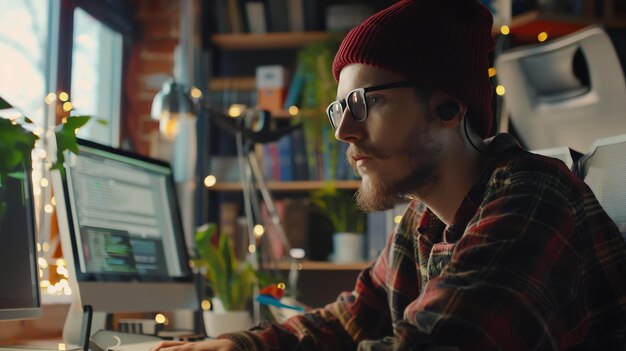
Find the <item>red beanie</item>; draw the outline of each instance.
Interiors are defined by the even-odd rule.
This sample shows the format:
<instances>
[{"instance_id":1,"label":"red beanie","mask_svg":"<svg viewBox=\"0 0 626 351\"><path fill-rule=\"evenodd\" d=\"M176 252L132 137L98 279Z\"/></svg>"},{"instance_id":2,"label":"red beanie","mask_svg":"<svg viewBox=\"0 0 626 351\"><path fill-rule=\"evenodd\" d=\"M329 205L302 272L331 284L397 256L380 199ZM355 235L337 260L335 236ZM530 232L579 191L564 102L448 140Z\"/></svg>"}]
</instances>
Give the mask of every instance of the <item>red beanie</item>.
<instances>
[{"instance_id":1,"label":"red beanie","mask_svg":"<svg viewBox=\"0 0 626 351\"><path fill-rule=\"evenodd\" d=\"M442 91L469 106L471 116L469 121L478 134L486 138L492 134L492 86L488 76L489 60L489 53L494 47L494 41L491 35L493 17L488 9L475 0L402 0L375 14L350 31L343 41L334 59L333 66L334 77L338 80L340 72L344 66L353 63L365 64L389 70L414 80L425 88Z\"/></svg>"}]
</instances>

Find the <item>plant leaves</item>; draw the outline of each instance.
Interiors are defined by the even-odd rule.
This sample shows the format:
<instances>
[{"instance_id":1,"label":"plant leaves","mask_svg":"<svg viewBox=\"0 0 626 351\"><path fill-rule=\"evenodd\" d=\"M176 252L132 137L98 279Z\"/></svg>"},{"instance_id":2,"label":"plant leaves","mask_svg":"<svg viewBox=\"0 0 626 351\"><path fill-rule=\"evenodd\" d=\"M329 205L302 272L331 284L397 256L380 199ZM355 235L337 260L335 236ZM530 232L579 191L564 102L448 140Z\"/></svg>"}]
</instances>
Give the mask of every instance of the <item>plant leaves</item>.
<instances>
[{"instance_id":1,"label":"plant leaves","mask_svg":"<svg viewBox=\"0 0 626 351\"><path fill-rule=\"evenodd\" d=\"M105 125L105 126L109 124L109 122L107 120L103 119L96 119L95 122L99 123L97 124Z\"/></svg>"},{"instance_id":2,"label":"plant leaves","mask_svg":"<svg viewBox=\"0 0 626 351\"><path fill-rule=\"evenodd\" d=\"M83 115L79 116L71 116L67 117L66 122L61 125L62 129L68 129L74 132L76 128L80 128L83 126L89 121L91 117L86 115Z\"/></svg>"}]
</instances>

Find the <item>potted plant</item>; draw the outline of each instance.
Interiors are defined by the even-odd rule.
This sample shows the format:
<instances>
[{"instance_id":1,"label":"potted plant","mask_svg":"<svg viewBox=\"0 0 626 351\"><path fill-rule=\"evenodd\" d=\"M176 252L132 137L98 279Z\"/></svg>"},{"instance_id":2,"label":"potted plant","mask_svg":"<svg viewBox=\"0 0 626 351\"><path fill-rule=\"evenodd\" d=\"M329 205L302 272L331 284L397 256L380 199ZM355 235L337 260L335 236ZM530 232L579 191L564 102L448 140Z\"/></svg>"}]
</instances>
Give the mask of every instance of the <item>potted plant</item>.
<instances>
[{"instance_id":1,"label":"potted plant","mask_svg":"<svg viewBox=\"0 0 626 351\"><path fill-rule=\"evenodd\" d=\"M241 330L252 326L250 315L246 308L252 298L255 285L260 276L249 262L238 262L234 250L233 243L227 235L218 235L217 226L212 222L199 228L195 235L197 254L195 265L205 277L208 287L211 291L213 311L204 311L204 318L207 335L214 337L227 332Z\"/></svg>"},{"instance_id":2,"label":"potted plant","mask_svg":"<svg viewBox=\"0 0 626 351\"><path fill-rule=\"evenodd\" d=\"M312 193L312 200L314 204L323 210L334 226L332 259L337 263L350 263L359 262L364 260L365 246L364 230L365 224L364 212L357 208L349 194L337 190L332 183L328 183L327 186Z\"/></svg>"}]
</instances>

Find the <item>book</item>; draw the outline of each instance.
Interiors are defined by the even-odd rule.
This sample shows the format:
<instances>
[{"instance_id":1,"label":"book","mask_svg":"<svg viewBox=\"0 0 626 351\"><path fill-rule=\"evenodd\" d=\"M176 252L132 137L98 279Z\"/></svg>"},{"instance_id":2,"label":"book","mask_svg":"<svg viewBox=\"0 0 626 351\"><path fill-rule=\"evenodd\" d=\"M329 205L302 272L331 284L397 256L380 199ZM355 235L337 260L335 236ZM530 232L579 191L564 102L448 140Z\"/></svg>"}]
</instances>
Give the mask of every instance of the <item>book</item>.
<instances>
[{"instance_id":1,"label":"book","mask_svg":"<svg viewBox=\"0 0 626 351\"><path fill-rule=\"evenodd\" d=\"M305 31L323 31L325 27L324 20L324 12L322 9L321 1L317 0L303 0L304 23L304 27Z\"/></svg>"},{"instance_id":2,"label":"book","mask_svg":"<svg viewBox=\"0 0 626 351\"><path fill-rule=\"evenodd\" d=\"M287 8L287 0L266 0L267 10L266 14L267 18L268 30L270 32L289 32L289 24Z\"/></svg>"},{"instance_id":3,"label":"book","mask_svg":"<svg viewBox=\"0 0 626 351\"><path fill-rule=\"evenodd\" d=\"M263 2L259 1L249 1L245 4L247 24L248 23L249 32L255 34L262 34L267 32L267 27L265 10L265 6Z\"/></svg>"},{"instance_id":4,"label":"book","mask_svg":"<svg viewBox=\"0 0 626 351\"><path fill-rule=\"evenodd\" d=\"M287 0L288 10L289 29L293 32L301 32L305 30L304 17L303 0Z\"/></svg>"}]
</instances>

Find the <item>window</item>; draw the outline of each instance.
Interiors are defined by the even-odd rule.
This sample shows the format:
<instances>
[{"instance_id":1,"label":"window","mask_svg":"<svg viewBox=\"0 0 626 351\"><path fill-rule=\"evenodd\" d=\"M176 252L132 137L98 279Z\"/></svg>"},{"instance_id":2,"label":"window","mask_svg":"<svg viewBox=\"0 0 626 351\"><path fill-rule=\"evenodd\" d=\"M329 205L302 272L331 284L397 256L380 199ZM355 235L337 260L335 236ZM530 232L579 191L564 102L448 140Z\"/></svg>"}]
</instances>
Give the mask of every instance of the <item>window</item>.
<instances>
[{"instance_id":1,"label":"window","mask_svg":"<svg viewBox=\"0 0 626 351\"><path fill-rule=\"evenodd\" d=\"M48 51L50 17L52 2L42 2L35 0L0 0L0 55L0 59L3 63L0 67L0 95L11 104L19 108L39 125L45 125L45 107L44 98L50 90L50 86L48 78L49 56Z\"/></svg>"},{"instance_id":2,"label":"window","mask_svg":"<svg viewBox=\"0 0 626 351\"><path fill-rule=\"evenodd\" d=\"M119 145L122 86L123 35L89 13L107 12L107 19L111 19L112 10L105 8L106 4L95 5L79 0L44 1L36 0L0 0L0 56L3 63L0 67L0 95L36 122L39 126L54 125L56 117L52 109L48 110L44 100L49 93L59 93L63 90L57 86L71 86L70 99L75 110L72 114L89 115L105 120L107 124L89 123L79 131L78 137L117 147ZM63 41L69 42L68 36L72 38L70 47L64 50ZM120 20L113 18L112 22L119 24ZM87 11L82 6L88 7L92 11ZM111 2L110 7L118 6Z\"/></svg>"},{"instance_id":3,"label":"window","mask_svg":"<svg viewBox=\"0 0 626 351\"><path fill-rule=\"evenodd\" d=\"M74 26L72 55L71 92L73 106L76 111L82 115L91 115L106 121L105 125L98 123L89 123L79 131L78 136L82 138L117 147L119 138L120 114L120 89L122 82L122 36L97 20L78 7L74 12Z\"/></svg>"}]
</instances>

